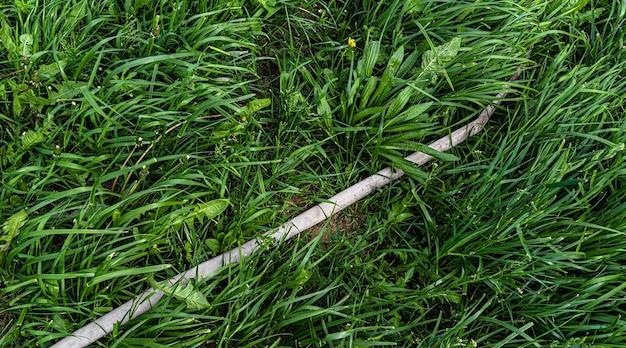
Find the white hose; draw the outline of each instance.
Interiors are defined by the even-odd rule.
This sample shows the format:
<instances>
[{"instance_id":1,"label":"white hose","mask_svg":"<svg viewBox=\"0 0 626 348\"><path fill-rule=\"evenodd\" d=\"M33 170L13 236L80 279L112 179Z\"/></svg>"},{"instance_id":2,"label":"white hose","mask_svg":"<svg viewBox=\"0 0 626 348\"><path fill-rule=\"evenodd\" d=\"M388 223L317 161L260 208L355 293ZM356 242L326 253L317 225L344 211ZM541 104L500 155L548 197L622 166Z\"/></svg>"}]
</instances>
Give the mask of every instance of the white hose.
<instances>
[{"instance_id":1,"label":"white hose","mask_svg":"<svg viewBox=\"0 0 626 348\"><path fill-rule=\"evenodd\" d=\"M267 232L264 236L272 238L275 242L288 239L310 228L337 213L368 195L377 189L404 175L404 171L386 168L333 196L326 202L318 204L275 229ZM164 294L161 290L155 290L150 288L136 298L127 302L61 340L50 348L83 348L111 332L116 324L120 326L146 312L152 308ZM230 251L213 258L170 279L167 283L171 286L178 282L183 288L190 279L201 279L211 275L224 266L233 263L237 263L243 257L247 257L262 245L260 238L256 238ZM445 152L481 131L495 110L494 106L488 105L475 120L456 130L449 135L432 143L428 146L440 152ZM429 161L434 157L420 152L409 155L406 159L421 166ZM500 104L502 98L506 97L507 93L503 92L497 95L492 104ZM513 75L509 81L515 81L519 76L519 71Z\"/></svg>"}]
</instances>

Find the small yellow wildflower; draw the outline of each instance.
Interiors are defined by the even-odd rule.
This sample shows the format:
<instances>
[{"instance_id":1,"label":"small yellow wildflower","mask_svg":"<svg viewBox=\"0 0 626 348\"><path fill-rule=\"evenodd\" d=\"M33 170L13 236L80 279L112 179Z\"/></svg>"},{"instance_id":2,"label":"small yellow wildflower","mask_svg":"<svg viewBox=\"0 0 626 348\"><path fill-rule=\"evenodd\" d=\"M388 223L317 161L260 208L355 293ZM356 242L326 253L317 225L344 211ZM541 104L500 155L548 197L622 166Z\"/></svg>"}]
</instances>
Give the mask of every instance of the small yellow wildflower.
<instances>
[{"instance_id":1,"label":"small yellow wildflower","mask_svg":"<svg viewBox=\"0 0 626 348\"><path fill-rule=\"evenodd\" d=\"M356 41L354 39L350 38L348 40L348 46L352 48L356 48Z\"/></svg>"}]
</instances>

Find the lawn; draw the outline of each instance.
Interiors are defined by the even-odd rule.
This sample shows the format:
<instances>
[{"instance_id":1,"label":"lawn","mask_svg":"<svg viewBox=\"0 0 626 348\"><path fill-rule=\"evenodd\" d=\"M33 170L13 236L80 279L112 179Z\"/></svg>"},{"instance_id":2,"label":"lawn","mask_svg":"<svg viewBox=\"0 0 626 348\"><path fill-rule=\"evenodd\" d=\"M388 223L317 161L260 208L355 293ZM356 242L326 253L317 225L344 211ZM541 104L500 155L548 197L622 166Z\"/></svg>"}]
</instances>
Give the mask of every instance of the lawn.
<instances>
[{"instance_id":1,"label":"lawn","mask_svg":"<svg viewBox=\"0 0 626 348\"><path fill-rule=\"evenodd\" d=\"M152 288L163 296L147 311L90 340L92 347L626 347L626 2L619 0L488 1L406 0L213 0L209 1L15 0L0 3L0 347L49 347ZM406 174L289 240L267 236L276 228L386 167ZM494 105L493 114L482 131L444 153L426 146L466 125ZM217 271L174 283L168 279L217 257ZM222 265L222 252L238 257L249 244L259 249L235 263ZM431 162L418 164L404 158L415 151L430 154Z\"/></svg>"}]
</instances>

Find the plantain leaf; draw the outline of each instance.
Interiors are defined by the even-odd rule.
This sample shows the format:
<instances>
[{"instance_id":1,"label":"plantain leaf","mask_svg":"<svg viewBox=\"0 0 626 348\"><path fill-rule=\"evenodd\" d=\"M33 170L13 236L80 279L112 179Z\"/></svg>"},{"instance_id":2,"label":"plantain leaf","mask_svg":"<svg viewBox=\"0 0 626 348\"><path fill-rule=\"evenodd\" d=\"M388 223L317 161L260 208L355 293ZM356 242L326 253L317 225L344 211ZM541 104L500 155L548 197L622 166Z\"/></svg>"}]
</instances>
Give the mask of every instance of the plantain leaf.
<instances>
[{"instance_id":1,"label":"plantain leaf","mask_svg":"<svg viewBox=\"0 0 626 348\"><path fill-rule=\"evenodd\" d=\"M396 74L396 77L401 78L413 68L417 62L419 56L419 52L417 51L413 51L404 61L400 67L399 68Z\"/></svg>"},{"instance_id":2,"label":"plantain leaf","mask_svg":"<svg viewBox=\"0 0 626 348\"><path fill-rule=\"evenodd\" d=\"M401 157L384 152L380 152L380 156L387 158L391 163L394 168L399 169L405 172L409 176L419 181L428 180L428 174L419 168L416 164Z\"/></svg>"},{"instance_id":3,"label":"plantain leaf","mask_svg":"<svg viewBox=\"0 0 626 348\"><path fill-rule=\"evenodd\" d=\"M319 103L317 107L317 111L318 115L324 118L330 118L332 113L330 106L327 101L325 97L321 97L319 101Z\"/></svg>"},{"instance_id":4,"label":"plantain leaf","mask_svg":"<svg viewBox=\"0 0 626 348\"><path fill-rule=\"evenodd\" d=\"M387 109L387 105L383 105L385 106L375 107L371 107L363 110L353 116L354 123L355 122L359 121L362 119L368 116L369 116L382 113Z\"/></svg>"},{"instance_id":5,"label":"plantain leaf","mask_svg":"<svg viewBox=\"0 0 626 348\"><path fill-rule=\"evenodd\" d=\"M371 76L365 85L362 91L360 98L361 100L359 104L359 110L364 110L369 103L370 96L371 97L372 96L376 89L378 82L377 78L375 76Z\"/></svg>"},{"instance_id":6,"label":"plantain leaf","mask_svg":"<svg viewBox=\"0 0 626 348\"><path fill-rule=\"evenodd\" d=\"M380 148L387 150L401 150L417 152L421 152L429 155L437 159L444 161L456 161L460 159L452 154L438 151L424 144L409 141L405 141L400 143L388 145L381 145Z\"/></svg>"},{"instance_id":7,"label":"plantain leaf","mask_svg":"<svg viewBox=\"0 0 626 348\"><path fill-rule=\"evenodd\" d=\"M405 106L408 102L411 97L415 92L415 88L408 86L403 89L388 103L389 105L386 116L386 119L393 119Z\"/></svg>"},{"instance_id":8,"label":"plantain leaf","mask_svg":"<svg viewBox=\"0 0 626 348\"><path fill-rule=\"evenodd\" d=\"M432 106L433 102L431 102L416 104L408 108L397 116L389 119L385 120L384 126L384 130L388 132L388 127L395 125L406 124L413 124L416 122L421 121L427 116L426 111Z\"/></svg>"},{"instance_id":9,"label":"plantain leaf","mask_svg":"<svg viewBox=\"0 0 626 348\"><path fill-rule=\"evenodd\" d=\"M392 55L389 60L387 66L387 71L388 69L393 76L394 76L401 65L403 61L404 57L404 46L400 46Z\"/></svg>"},{"instance_id":10,"label":"plantain leaf","mask_svg":"<svg viewBox=\"0 0 626 348\"><path fill-rule=\"evenodd\" d=\"M322 119L326 127L332 127L332 111L330 106L325 96L324 96L319 99L319 103L317 107L317 112L318 114Z\"/></svg>"},{"instance_id":11,"label":"plantain leaf","mask_svg":"<svg viewBox=\"0 0 626 348\"><path fill-rule=\"evenodd\" d=\"M373 73L375 65L378 59L380 48L380 41L370 41L366 44L365 51L364 62L362 66L364 68L361 72L364 77L371 77Z\"/></svg>"}]
</instances>

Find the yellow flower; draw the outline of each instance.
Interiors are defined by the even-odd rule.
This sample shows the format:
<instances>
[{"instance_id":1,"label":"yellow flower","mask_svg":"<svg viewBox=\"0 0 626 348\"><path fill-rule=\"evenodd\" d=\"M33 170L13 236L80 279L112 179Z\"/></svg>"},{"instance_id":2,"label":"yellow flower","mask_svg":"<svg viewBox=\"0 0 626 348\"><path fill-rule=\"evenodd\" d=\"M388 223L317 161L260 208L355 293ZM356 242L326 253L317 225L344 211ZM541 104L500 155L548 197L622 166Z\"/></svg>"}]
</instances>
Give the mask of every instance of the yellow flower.
<instances>
[{"instance_id":1,"label":"yellow flower","mask_svg":"<svg viewBox=\"0 0 626 348\"><path fill-rule=\"evenodd\" d=\"M348 40L348 46L352 48L355 48L356 46L356 41L354 39L350 38Z\"/></svg>"}]
</instances>

